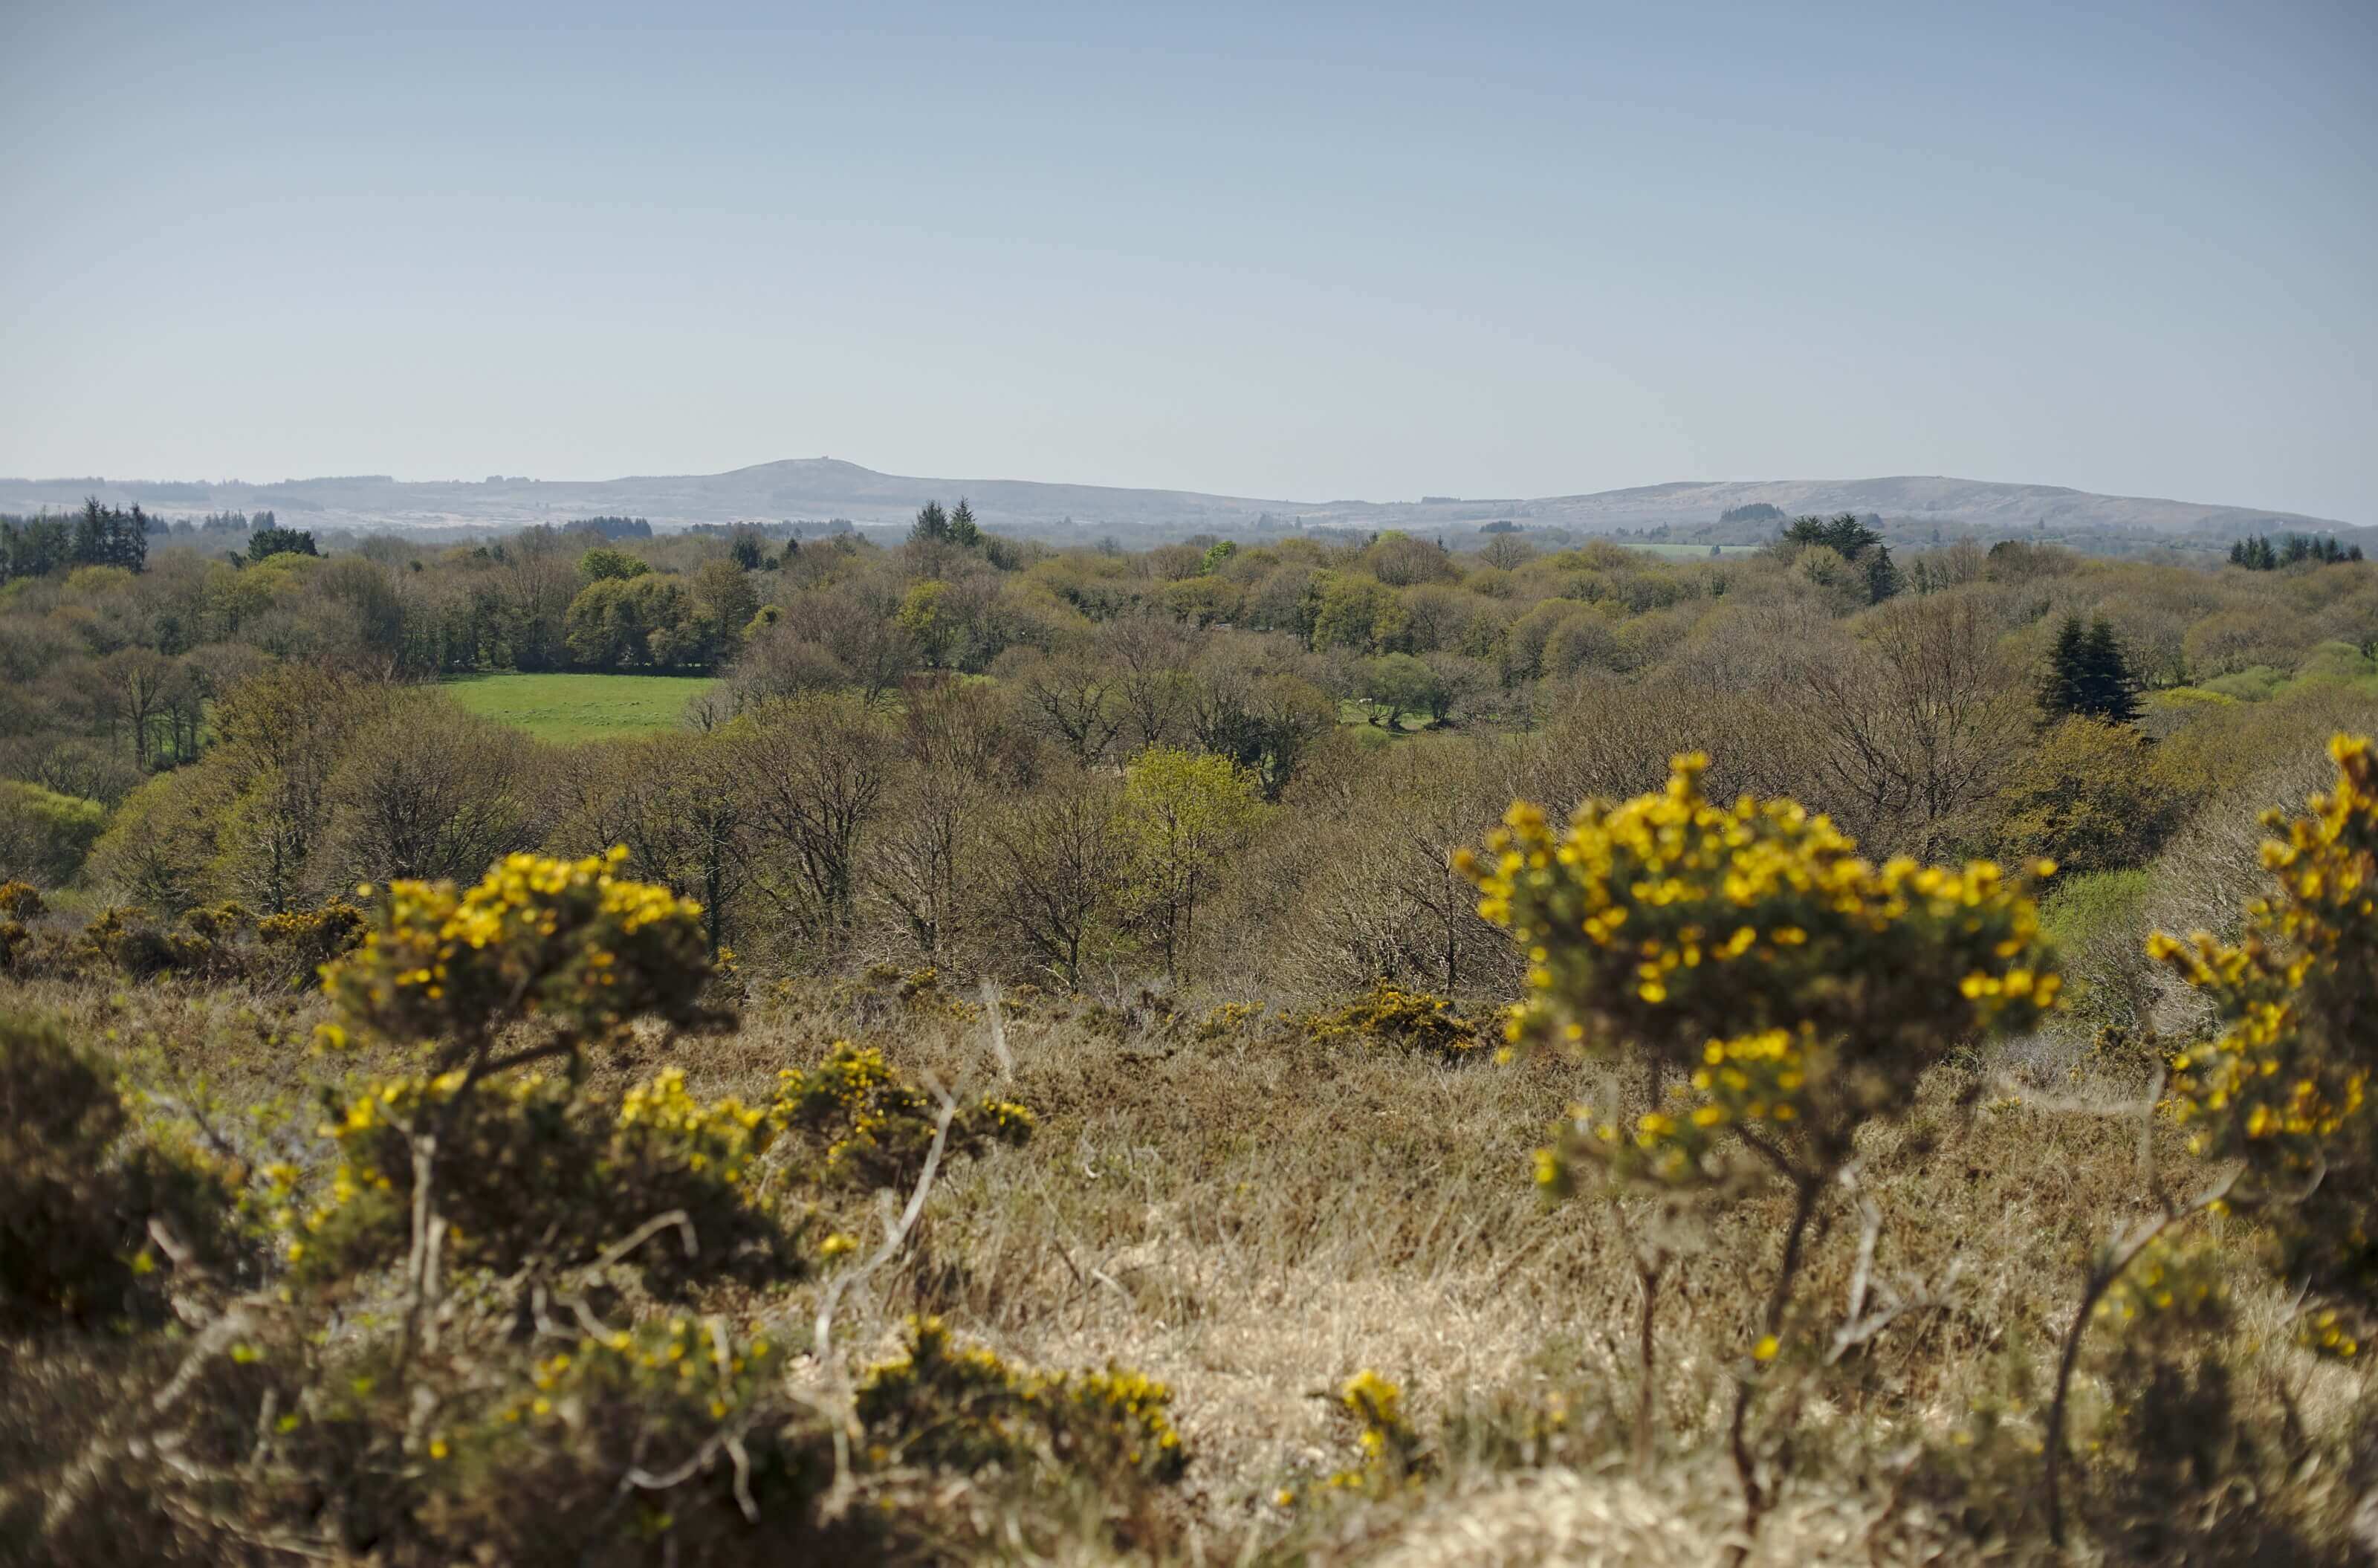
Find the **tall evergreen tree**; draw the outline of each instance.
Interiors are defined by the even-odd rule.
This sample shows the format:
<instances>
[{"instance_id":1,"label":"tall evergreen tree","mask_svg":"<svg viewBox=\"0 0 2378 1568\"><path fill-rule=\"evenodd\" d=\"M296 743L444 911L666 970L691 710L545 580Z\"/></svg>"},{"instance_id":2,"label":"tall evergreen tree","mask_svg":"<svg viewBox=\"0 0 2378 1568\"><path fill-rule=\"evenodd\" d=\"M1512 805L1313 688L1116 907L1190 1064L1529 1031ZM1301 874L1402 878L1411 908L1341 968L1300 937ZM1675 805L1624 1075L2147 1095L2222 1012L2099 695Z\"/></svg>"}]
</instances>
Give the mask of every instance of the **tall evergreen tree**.
<instances>
[{"instance_id":1,"label":"tall evergreen tree","mask_svg":"<svg viewBox=\"0 0 2378 1568\"><path fill-rule=\"evenodd\" d=\"M950 524L948 517L938 500L928 502L919 512L913 524L910 537L913 542L940 543L950 539Z\"/></svg>"},{"instance_id":2,"label":"tall evergreen tree","mask_svg":"<svg viewBox=\"0 0 2378 1568\"><path fill-rule=\"evenodd\" d=\"M962 548L973 548L980 543L981 535L967 500L963 496L948 518L948 538Z\"/></svg>"},{"instance_id":3,"label":"tall evergreen tree","mask_svg":"<svg viewBox=\"0 0 2378 1568\"><path fill-rule=\"evenodd\" d=\"M2111 724L2132 724L2139 718L2138 680L2110 624L2101 616L2085 630L2078 615L2067 616L2051 649L2038 693L2039 705L2051 722L2067 717L2085 717Z\"/></svg>"},{"instance_id":4,"label":"tall evergreen tree","mask_svg":"<svg viewBox=\"0 0 2378 1568\"><path fill-rule=\"evenodd\" d=\"M2087 698L2088 635L2077 615L2068 615L2050 651L2047 669L2036 693L2039 706L2051 722L2085 712Z\"/></svg>"},{"instance_id":5,"label":"tall evergreen tree","mask_svg":"<svg viewBox=\"0 0 2378 1568\"><path fill-rule=\"evenodd\" d=\"M2139 683L2111 625L2101 616L2095 620L2084 642L2086 712L2094 717L2114 724L2134 724L2140 715Z\"/></svg>"}]
</instances>

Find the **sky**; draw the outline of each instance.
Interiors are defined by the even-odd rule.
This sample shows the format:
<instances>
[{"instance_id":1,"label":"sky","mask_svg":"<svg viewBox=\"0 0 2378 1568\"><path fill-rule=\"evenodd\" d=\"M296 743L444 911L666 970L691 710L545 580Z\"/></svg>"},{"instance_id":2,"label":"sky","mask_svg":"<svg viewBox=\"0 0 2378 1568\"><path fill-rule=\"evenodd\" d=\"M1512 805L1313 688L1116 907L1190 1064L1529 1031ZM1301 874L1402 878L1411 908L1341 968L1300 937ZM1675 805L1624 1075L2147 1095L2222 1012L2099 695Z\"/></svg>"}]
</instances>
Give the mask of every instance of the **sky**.
<instances>
[{"instance_id":1,"label":"sky","mask_svg":"<svg viewBox=\"0 0 2378 1568\"><path fill-rule=\"evenodd\" d=\"M702 473L822 454L902 474L1177 487L1300 501L1567 494L1675 480L1947 474L2378 520L2378 10L2361 0L2210 4L1278 5L603 4L601 0L384 5L0 0L0 474L254 480L366 472L414 479Z\"/></svg>"}]
</instances>

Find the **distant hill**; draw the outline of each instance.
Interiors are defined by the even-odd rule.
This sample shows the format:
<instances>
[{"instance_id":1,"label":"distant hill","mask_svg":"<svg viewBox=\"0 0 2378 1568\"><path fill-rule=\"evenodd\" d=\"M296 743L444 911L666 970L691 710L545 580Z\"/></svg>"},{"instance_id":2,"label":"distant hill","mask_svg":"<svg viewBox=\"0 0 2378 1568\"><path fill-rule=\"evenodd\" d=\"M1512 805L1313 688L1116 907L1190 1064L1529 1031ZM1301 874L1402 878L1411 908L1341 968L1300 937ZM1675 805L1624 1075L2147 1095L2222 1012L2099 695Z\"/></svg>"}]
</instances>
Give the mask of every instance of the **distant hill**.
<instances>
[{"instance_id":1,"label":"distant hill","mask_svg":"<svg viewBox=\"0 0 2378 1568\"><path fill-rule=\"evenodd\" d=\"M1729 510L1740 517L1850 511L1903 523L1952 524L2011 533L2038 530L2204 534L2350 529L2333 520L2241 507L2096 494L2061 487L1920 476L1839 480L1688 482L1554 497L1316 502L1013 480L928 478L887 474L828 457L775 461L713 475L639 476L600 481L400 481L382 475L308 478L270 484L0 478L0 513L72 509L90 494L114 504L138 503L172 515L200 509L273 509L284 523L325 528L422 527L508 528L602 515L649 518L657 528L743 521L847 521L859 525L903 525L926 500L967 497L984 526L1011 533L1068 539L1112 532L1135 537L1241 533L1303 527L1465 532L1496 520L1586 534L1714 523Z\"/></svg>"}]
</instances>

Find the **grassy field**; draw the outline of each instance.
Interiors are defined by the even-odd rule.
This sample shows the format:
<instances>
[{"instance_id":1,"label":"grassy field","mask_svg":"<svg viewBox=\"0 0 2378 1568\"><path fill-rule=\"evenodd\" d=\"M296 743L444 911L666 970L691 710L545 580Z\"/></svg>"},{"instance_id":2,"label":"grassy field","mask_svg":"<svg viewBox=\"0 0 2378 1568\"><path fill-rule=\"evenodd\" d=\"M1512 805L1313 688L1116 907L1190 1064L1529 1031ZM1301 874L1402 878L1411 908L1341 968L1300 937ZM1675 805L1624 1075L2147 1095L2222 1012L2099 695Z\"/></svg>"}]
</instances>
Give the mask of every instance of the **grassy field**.
<instances>
[{"instance_id":1,"label":"grassy field","mask_svg":"<svg viewBox=\"0 0 2378 1568\"><path fill-rule=\"evenodd\" d=\"M1668 558L1678 559L1709 558L1711 546L1706 544L1651 542L1621 540L1627 547ZM1724 545L1717 546L1723 557L1754 554L1764 548L1764 545Z\"/></svg>"},{"instance_id":2,"label":"grassy field","mask_svg":"<svg viewBox=\"0 0 2378 1568\"><path fill-rule=\"evenodd\" d=\"M676 728L689 702L717 686L714 677L586 674L498 674L458 679L444 685L449 697L468 711L522 727L542 740L565 743L627 736Z\"/></svg>"}]
</instances>

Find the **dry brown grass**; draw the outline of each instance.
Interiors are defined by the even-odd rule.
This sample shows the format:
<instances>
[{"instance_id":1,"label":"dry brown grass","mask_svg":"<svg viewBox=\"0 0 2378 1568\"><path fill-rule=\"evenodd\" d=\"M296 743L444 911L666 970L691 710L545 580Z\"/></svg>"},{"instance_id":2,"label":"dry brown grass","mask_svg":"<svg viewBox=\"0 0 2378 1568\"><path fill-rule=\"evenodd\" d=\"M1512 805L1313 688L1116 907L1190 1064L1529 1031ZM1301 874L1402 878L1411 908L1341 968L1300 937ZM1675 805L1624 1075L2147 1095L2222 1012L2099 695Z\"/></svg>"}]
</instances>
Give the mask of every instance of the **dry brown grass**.
<instances>
[{"instance_id":1,"label":"dry brown grass","mask_svg":"<svg viewBox=\"0 0 2378 1568\"><path fill-rule=\"evenodd\" d=\"M847 1299L837 1340L864 1352L883 1344L904 1313L924 1310L1016 1360L1050 1366L1125 1362L1170 1382L1194 1464L1164 1556L1185 1561L1435 1563L1709 1562L1733 1537L1739 1502L1721 1458L1724 1412L1785 1212L1784 1196L1738 1205L1705 1227L1671 1282L1660 1323L1658 1462L1647 1476L1627 1470L1638 1287L1625 1237L1595 1203L1543 1207L1528 1180L1529 1153L1568 1102L1611 1092L1586 1070L1547 1060L1454 1065L1258 1025L1200 1041L1194 1027L1111 1029L1040 1000L1004 1018L1014 1079L1005 1082L984 1020L806 990L786 1004L753 1006L732 1035L673 1040L650 1035L593 1065L621 1079L678 1064L696 1093L757 1095L839 1035L881 1045L902 1066L957 1090L1012 1094L1041 1118L1034 1143L953 1168L907 1255ZM2020 1102L1972 1073L1941 1072L1909 1121L1873 1137L1811 1260L1792 1339L1820 1347L1841 1321L1856 1249L1859 1197L1879 1213L1873 1277L1907 1299L1930 1299L1831 1371L1794 1372L1763 1404L1762 1447L1792 1471L1753 1561L1780 1563L2035 1555L2036 1546L1976 1544L1964 1526L1904 1494L1911 1457L2025 1382L2032 1421L2090 1249L2144 1205L2136 1121ZM319 1058L305 1043L318 1006L310 999L47 984L14 987L4 1005L57 1011L95 1037L109 1034L141 1083L210 1116L303 1099L298 1084L372 1064ZM2240 1342L2229 1348L2243 1407L2333 1434L2367 1385L2286 1346L2279 1298L2241 1273ZM1403 1384L1407 1408L1443 1455L1436 1481L1376 1496L1321 1496L1313 1484L1355 1458L1334 1391L1364 1367ZM1488 1440L1518 1412L1557 1402L1569 1421L1552 1464L1518 1464ZM731 1304L790 1323L806 1321L810 1286ZM2156 1158L2182 1158L2157 1132Z\"/></svg>"}]
</instances>

